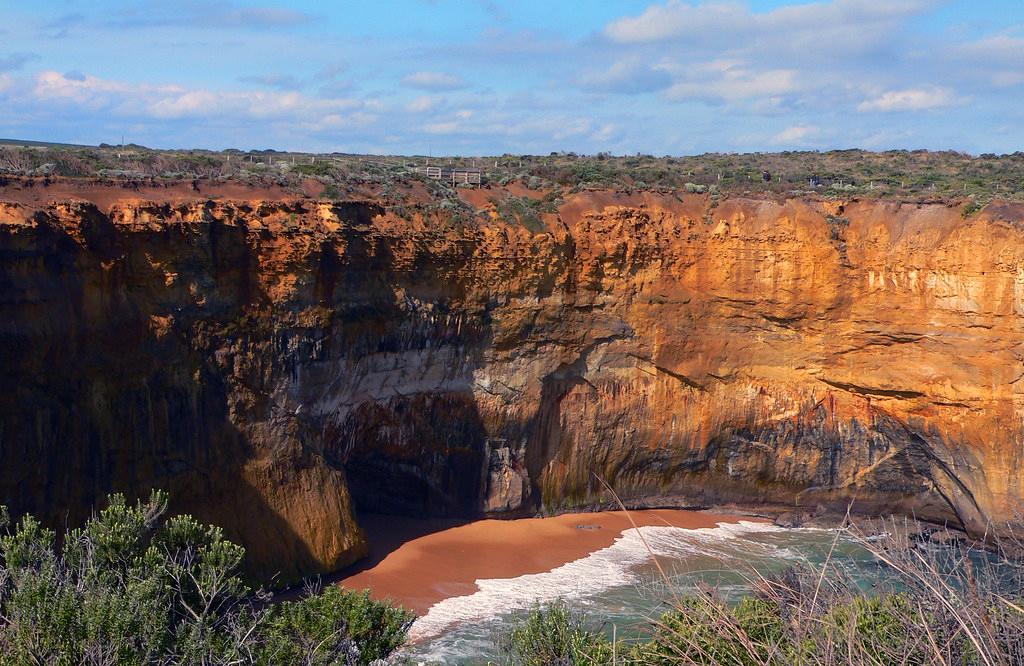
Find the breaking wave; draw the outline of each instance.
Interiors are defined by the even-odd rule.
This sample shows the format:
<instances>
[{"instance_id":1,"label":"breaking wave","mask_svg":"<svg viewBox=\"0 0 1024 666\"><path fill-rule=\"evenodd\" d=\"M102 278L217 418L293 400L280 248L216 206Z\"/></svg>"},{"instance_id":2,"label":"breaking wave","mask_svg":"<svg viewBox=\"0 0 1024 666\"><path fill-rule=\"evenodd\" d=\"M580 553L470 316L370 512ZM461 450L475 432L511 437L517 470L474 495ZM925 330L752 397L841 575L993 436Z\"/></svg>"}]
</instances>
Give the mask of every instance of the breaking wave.
<instances>
[{"instance_id":1,"label":"breaking wave","mask_svg":"<svg viewBox=\"0 0 1024 666\"><path fill-rule=\"evenodd\" d=\"M743 521L736 523L719 523L717 527L690 529L666 526L645 526L626 530L612 545L547 572L504 579L481 579L476 581L479 590L473 594L446 599L435 604L413 624L409 637L414 643L437 637L455 624L487 621L512 611L557 599L576 599L591 597L608 589L641 583L638 566L650 561L652 555L679 560L693 556L708 557L718 560L725 567L737 569L753 560L764 558L798 559L799 555L785 548L747 538L751 536L794 531L768 524Z\"/></svg>"}]
</instances>

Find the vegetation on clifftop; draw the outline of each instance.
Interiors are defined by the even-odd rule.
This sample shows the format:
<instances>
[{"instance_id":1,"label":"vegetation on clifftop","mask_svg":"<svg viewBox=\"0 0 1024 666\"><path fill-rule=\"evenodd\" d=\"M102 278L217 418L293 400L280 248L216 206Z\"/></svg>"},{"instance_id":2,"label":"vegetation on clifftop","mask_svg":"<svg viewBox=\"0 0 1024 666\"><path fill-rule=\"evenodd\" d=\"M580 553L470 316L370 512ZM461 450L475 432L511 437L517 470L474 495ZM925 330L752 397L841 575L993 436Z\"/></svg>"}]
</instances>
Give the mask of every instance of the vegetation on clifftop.
<instances>
[{"instance_id":1,"label":"vegetation on clifftop","mask_svg":"<svg viewBox=\"0 0 1024 666\"><path fill-rule=\"evenodd\" d=\"M0 539L0 665L57 664L277 664L339 665L366 664L387 656L403 643L413 614L333 585L297 601L272 604L268 595L250 590L237 573L246 551L225 539L220 528L201 524L188 515L166 517L167 495L157 492L147 501L131 505L120 494L109 497L109 505L80 528L70 530L60 538L29 515L12 526L5 510L0 510L0 528L7 531Z\"/></svg>"},{"instance_id":2,"label":"vegetation on clifftop","mask_svg":"<svg viewBox=\"0 0 1024 666\"><path fill-rule=\"evenodd\" d=\"M691 156L673 156L554 153L547 155L506 155L483 157L371 156L340 153L318 154L263 151L154 150L141 146L102 146L22 145L0 142L0 174L43 177L98 178L114 182L211 180L291 187L299 194L303 182L318 181L324 185L323 196L340 198L359 186L379 187L384 198L398 186L409 186L415 182L426 183L432 196L444 199L452 188L426 178L422 169L426 165L480 168L486 184L506 186L514 183L535 191L566 191L589 188L740 195L868 197L907 200L970 200L985 203L994 198L1024 200L1024 153L971 155L952 151L898 150L875 152L861 150L791 151L776 153L713 153Z\"/></svg>"}]
</instances>

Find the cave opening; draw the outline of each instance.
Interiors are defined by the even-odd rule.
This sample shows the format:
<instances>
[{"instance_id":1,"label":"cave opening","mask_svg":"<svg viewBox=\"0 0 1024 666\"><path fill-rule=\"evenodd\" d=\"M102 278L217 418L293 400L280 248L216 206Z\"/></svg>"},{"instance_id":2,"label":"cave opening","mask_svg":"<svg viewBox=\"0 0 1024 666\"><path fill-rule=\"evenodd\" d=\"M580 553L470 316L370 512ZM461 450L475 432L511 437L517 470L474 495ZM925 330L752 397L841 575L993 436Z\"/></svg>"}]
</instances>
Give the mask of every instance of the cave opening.
<instances>
[{"instance_id":1,"label":"cave opening","mask_svg":"<svg viewBox=\"0 0 1024 666\"><path fill-rule=\"evenodd\" d=\"M341 437L346 455L344 461L350 492L357 512L417 517L473 518L480 515L487 460L486 430L471 393L450 393L440 395L420 394L365 404L353 411L346 420Z\"/></svg>"}]
</instances>

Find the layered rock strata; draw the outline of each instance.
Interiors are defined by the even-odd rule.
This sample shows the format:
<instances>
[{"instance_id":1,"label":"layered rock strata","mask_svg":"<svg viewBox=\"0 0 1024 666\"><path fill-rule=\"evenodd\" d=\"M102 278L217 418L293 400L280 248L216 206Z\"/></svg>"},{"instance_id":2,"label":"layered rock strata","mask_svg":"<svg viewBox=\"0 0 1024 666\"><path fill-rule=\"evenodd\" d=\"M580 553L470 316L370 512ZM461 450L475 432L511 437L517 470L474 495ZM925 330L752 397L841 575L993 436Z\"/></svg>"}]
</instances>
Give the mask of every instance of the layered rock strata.
<instances>
[{"instance_id":1,"label":"layered rock strata","mask_svg":"<svg viewBox=\"0 0 1024 666\"><path fill-rule=\"evenodd\" d=\"M967 218L953 205L724 199L598 193L573 194L539 233L499 220L461 224L408 206L405 220L372 201L204 201L170 204L123 200L104 208L85 202L55 202L42 208L0 203L0 502L60 525L77 521L109 490L140 494L155 486L170 490L176 507L220 524L249 548L253 573L283 582L348 564L366 551L353 508L425 516L517 515L592 505L608 499L605 482L627 501L667 496L680 503L763 502L901 512L955 524L979 535L1016 521L1024 501L1021 461L1024 406L1024 207L996 203Z\"/></svg>"}]
</instances>

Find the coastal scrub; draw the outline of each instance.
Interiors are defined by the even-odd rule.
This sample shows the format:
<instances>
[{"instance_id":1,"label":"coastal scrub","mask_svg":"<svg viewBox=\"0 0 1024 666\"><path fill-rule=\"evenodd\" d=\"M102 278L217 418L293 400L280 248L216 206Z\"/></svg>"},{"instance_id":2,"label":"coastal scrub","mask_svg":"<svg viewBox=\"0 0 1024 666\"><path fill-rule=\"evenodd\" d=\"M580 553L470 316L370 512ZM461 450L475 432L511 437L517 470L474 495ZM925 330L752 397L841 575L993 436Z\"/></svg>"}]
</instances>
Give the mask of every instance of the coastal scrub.
<instances>
[{"instance_id":1,"label":"coastal scrub","mask_svg":"<svg viewBox=\"0 0 1024 666\"><path fill-rule=\"evenodd\" d=\"M201 524L188 515L166 517L167 494L155 491L147 501L131 504L121 495L110 496L107 507L92 517L83 527L69 530L61 539L30 515L11 526L6 509L0 509L0 571L0 665L47 664L270 664L347 665L366 664L389 655L404 642L413 613L333 586L297 601L273 604L269 594L251 590L239 575L245 549L225 539L219 527Z\"/></svg>"}]
</instances>

